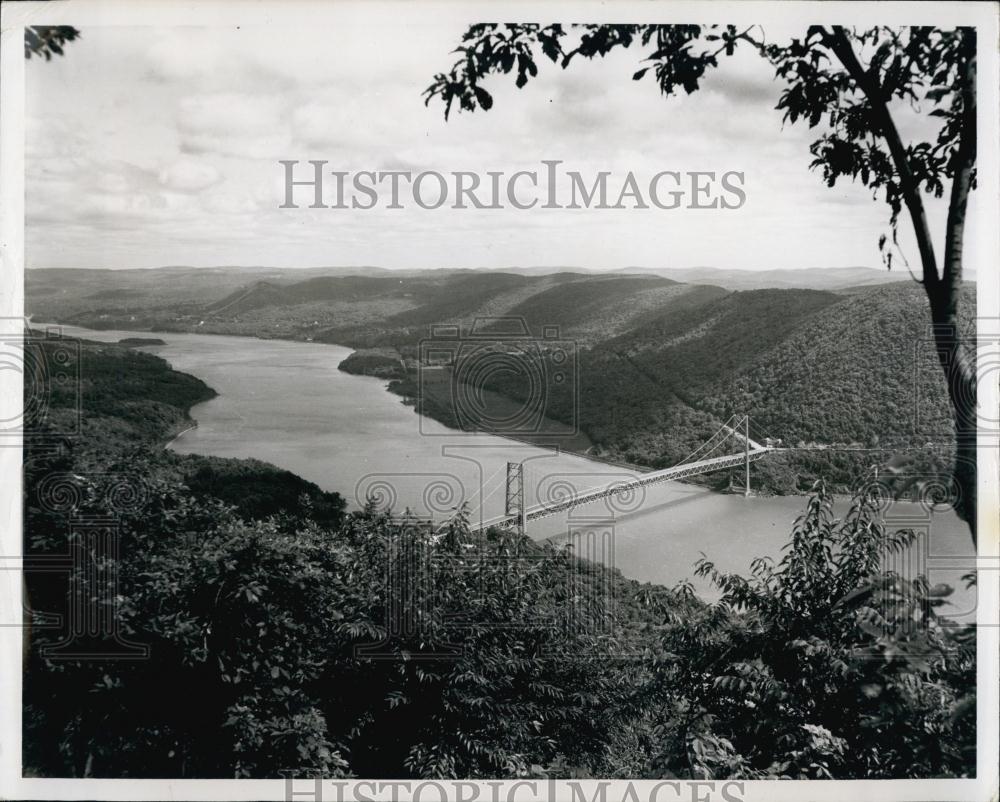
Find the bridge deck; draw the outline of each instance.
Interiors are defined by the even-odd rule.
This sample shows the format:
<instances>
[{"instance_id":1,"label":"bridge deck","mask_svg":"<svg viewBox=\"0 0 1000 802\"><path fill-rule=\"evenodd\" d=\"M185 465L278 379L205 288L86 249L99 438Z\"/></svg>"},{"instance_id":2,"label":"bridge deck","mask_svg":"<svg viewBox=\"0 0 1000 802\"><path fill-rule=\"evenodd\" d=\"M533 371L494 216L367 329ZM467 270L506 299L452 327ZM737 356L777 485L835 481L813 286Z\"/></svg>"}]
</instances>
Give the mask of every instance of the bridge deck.
<instances>
[{"instance_id":1,"label":"bridge deck","mask_svg":"<svg viewBox=\"0 0 1000 802\"><path fill-rule=\"evenodd\" d=\"M664 481L673 480L726 468L741 465L746 461L754 462L775 449L760 445L751 440L749 452L715 457L644 474L631 481L614 483L606 487L588 490L551 502L534 505L526 510L524 515L525 521L531 521L638 488ZM491 526L516 524L516 519L505 514L482 522L476 529L485 529Z\"/></svg>"}]
</instances>

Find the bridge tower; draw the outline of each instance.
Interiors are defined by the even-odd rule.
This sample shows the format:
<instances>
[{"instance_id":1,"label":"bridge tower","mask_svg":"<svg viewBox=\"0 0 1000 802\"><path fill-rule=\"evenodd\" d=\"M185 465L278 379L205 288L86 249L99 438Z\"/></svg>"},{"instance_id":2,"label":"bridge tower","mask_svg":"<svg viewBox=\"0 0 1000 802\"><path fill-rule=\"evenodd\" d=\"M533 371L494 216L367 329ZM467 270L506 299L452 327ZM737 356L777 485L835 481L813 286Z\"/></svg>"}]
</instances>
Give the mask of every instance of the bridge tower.
<instances>
[{"instance_id":1,"label":"bridge tower","mask_svg":"<svg viewBox=\"0 0 1000 802\"><path fill-rule=\"evenodd\" d=\"M749 415L744 415L744 453L745 475L745 488L744 493L745 497L750 497L750 466L749 453L750 445L749 422Z\"/></svg>"},{"instance_id":2,"label":"bridge tower","mask_svg":"<svg viewBox=\"0 0 1000 802\"><path fill-rule=\"evenodd\" d=\"M524 474L524 467L522 463L507 462L506 479L505 514L508 524L514 518L514 525L518 534L523 536L525 532Z\"/></svg>"}]
</instances>

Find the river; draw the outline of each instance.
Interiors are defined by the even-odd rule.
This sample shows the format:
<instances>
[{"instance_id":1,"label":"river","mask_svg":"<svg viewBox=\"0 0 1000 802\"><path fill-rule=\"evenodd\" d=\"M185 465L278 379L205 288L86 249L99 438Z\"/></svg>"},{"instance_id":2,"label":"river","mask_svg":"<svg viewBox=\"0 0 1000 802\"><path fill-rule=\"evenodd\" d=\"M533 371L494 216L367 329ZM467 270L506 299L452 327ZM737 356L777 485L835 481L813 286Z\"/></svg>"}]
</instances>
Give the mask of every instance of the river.
<instances>
[{"instance_id":1,"label":"river","mask_svg":"<svg viewBox=\"0 0 1000 802\"><path fill-rule=\"evenodd\" d=\"M166 358L175 369L197 376L218 392L218 397L192 408L198 425L177 437L168 447L177 452L264 460L289 470L327 490L340 492L355 509L372 493L400 513L405 507L422 516L443 517L465 500L475 521L503 513L506 462L524 462L527 504L557 495L566 488L587 489L634 476L632 471L494 436L459 433L421 415L385 389L384 380L344 373L336 369L351 349L333 345L212 335L89 330L62 325L63 333L108 343L129 336L161 338L167 344L142 348ZM715 597L714 589L691 575L694 563L703 553L722 570L747 574L751 560L759 556L778 557L807 501L804 497L760 497L724 494L677 482L663 482L629 498L596 502L528 524L529 534L536 539L573 537L580 553L609 562L634 579L671 585L689 577L702 597ZM947 612L960 618L969 615L975 598L958 579L971 563L972 546L966 526L951 512L929 513L918 504L897 502L886 512L887 519L922 529L921 546L908 556L908 563L926 573L931 583L946 582L957 589Z\"/></svg>"}]
</instances>

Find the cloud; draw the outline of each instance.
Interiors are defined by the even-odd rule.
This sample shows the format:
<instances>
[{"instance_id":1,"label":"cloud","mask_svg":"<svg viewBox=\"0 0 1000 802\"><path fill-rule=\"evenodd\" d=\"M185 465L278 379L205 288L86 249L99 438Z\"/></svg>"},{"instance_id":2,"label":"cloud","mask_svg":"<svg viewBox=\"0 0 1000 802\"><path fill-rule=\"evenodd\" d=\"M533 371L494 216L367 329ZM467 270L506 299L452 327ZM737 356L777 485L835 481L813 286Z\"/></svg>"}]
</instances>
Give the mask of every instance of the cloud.
<instances>
[{"instance_id":1,"label":"cloud","mask_svg":"<svg viewBox=\"0 0 1000 802\"><path fill-rule=\"evenodd\" d=\"M165 83L205 78L225 68L223 48L213 45L211 32L184 29L183 33L177 32L169 32L157 39L149 48L146 54L147 74L154 80Z\"/></svg>"},{"instance_id":2,"label":"cloud","mask_svg":"<svg viewBox=\"0 0 1000 802\"><path fill-rule=\"evenodd\" d=\"M182 152L192 154L217 154L236 157L269 158L286 151L291 142L291 130L287 120L287 103L283 98L273 95L258 95L245 92L232 91L185 96L178 102L176 122Z\"/></svg>"},{"instance_id":3,"label":"cloud","mask_svg":"<svg viewBox=\"0 0 1000 802\"><path fill-rule=\"evenodd\" d=\"M181 192L196 192L207 188L217 183L221 177L219 172L216 168L209 164L188 159L181 159L159 172L159 182L169 189Z\"/></svg>"},{"instance_id":4,"label":"cloud","mask_svg":"<svg viewBox=\"0 0 1000 802\"><path fill-rule=\"evenodd\" d=\"M233 134L241 131L268 132L281 123L284 104L279 97L234 91L230 92L197 95L183 98L180 102L178 112L178 125L183 132Z\"/></svg>"},{"instance_id":5,"label":"cloud","mask_svg":"<svg viewBox=\"0 0 1000 802\"><path fill-rule=\"evenodd\" d=\"M401 22L375 25L363 15L341 11L340 24L290 28L91 28L65 60L28 64L27 229L32 264L147 266L166 263L383 264L390 266L496 265L549 263L590 265L710 263L735 267L878 263L875 242L884 217L864 192L848 186L833 193L808 168L808 142L817 134L804 126L784 126L773 106L780 92L768 63L747 52L723 60L694 95L662 96L653 80L631 80L645 51L637 46L592 61L578 60L566 71L542 58L538 77L519 90L511 76L492 76L487 83L496 103L491 111L455 115L446 123L440 105L424 106L421 94L433 74L450 66L463 26L431 20L417 27ZM679 212L530 213L502 211L278 210L284 192L278 159L325 159L340 170L539 170L541 159L563 159L563 169L644 176L663 170L745 170L748 202L741 211L722 215Z\"/></svg>"}]
</instances>

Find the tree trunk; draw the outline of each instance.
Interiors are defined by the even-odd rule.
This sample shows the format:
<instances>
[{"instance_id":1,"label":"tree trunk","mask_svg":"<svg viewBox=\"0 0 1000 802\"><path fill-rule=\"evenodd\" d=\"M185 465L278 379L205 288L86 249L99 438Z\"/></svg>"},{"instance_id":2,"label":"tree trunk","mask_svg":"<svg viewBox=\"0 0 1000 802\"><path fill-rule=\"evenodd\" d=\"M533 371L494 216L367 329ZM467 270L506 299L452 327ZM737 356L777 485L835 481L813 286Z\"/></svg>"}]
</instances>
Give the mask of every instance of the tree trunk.
<instances>
[{"instance_id":1,"label":"tree trunk","mask_svg":"<svg viewBox=\"0 0 1000 802\"><path fill-rule=\"evenodd\" d=\"M947 222L943 271L941 279L933 288L926 288L931 308L936 350L947 381L949 396L954 412L956 431L955 477L958 493L956 510L969 525L974 543L977 537L977 378L974 352L963 343L958 312L962 282L964 229L968 200L971 190L976 161L977 137L976 74L976 35L974 29L963 29L960 101L961 105L961 133L955 160Z\"/></svg>"},{"instance_id":2,"label":"tree trunk","mask_svg":"<svg viewBox=\"0 0 1000 802\"><path fill-rule=\"evenodd\" d=\"M931 304L936 352L946 379L949 397L954 413L956 443L954 473L956 491L955 510L969 525L974 544L977 538L977 383L974 362L960 335L956 315L949 308L948 298L943 294L931 298Z\"/></svg>"}]
</instances>

